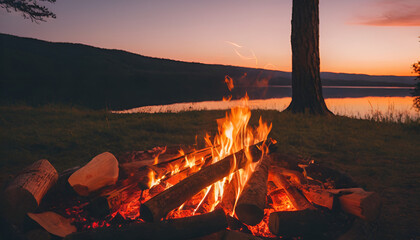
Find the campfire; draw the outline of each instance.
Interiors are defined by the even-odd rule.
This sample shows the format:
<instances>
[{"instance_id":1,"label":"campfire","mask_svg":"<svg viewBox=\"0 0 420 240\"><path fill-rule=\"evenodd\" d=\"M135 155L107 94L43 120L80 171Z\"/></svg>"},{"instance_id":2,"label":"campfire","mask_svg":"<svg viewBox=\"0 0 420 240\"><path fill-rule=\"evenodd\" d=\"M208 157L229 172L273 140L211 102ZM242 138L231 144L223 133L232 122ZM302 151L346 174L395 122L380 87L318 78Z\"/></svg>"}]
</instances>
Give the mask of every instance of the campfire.
<instances>
[{"instance_id":1,"label":"campfire","mask_svg":"<svg viewBox=\"0 0 420 240\"><path fill-rule=\"evenodd\" d=\"M11 182L5 191L8 219L17 226L28 218L37 223L51 234L68 239L195 239L252 239L248 237L283 238L300 238L331 235L331 227L341 226L339 232L348 229L355 216L368 220L375 219L379 212L380 202L376 193L368 192L351 184L344 185L339 188L332 178L320 180L315 179L323 173L315 170L318 165L313 162L288 163L275 152L277 141L268 137L272 126L260 119L257 127L248 126L251 114L244 98L244 105L232 108L223 119L217 119L218 133L214 136L207 135L204 140L206 146L202 149L169 147L157 147L151 150L126 153L117 158L107 151L95 157L83 167L76 167L59 174L47 160L41 160L28 167Z\"/></svg>"}]
</instances>

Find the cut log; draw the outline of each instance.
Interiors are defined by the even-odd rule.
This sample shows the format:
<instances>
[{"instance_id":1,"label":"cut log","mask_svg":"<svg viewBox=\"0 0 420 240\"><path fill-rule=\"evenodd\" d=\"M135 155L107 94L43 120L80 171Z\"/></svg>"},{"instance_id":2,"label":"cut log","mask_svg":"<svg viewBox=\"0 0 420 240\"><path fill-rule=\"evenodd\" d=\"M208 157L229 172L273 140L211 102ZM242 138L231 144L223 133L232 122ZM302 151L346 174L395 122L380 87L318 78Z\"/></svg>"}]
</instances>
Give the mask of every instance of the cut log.
<instances>
[{"instance_id":1,"label":"cut log","mask_svg":"<svg viewBox=\"0 0 420 240\"><path fill-rule=\"evenodd\" d=\"M268 179L274 183L277 187L282 188L284 189L288 197L294 206L297 210L314 209L315 209L315 207L309 203L309 202L295 187L291 185L283 175L274 173L270 171Z\"/></svg>"},{"instance_id":2,"label":"cut log","mask_svg":"<svg viewBox=\"0 0 420 240\"><path fill-rule=\"evenodd\" d=\"M331 210L335 207L336 198L335 198L334 194L331 193L324 189L316 189L312 188L302 187L301 190L305 197L312 203L320 206L325 207Z\"/></svg>"},{"instance_id":3,"label":"cut log","mask_svg":"<svg viewBox=\"0 0 420 240\"><path fill-rule=\"evenodd\" d=\"M54 212L44 212L42 213L28 213L28 216L35 221L46 230L50 233L61 237L64 237L72 233L77 231L77 230L75 226L71 225L71 220L65 218L58 214Z\"/></svg>"},{"instance_id":4,"label":"cut log","mask_svg":"<svg viewBox=\"0 0 420 240\"><path fill-rule=\"evenodd\" d=\"M264 215L264 210L266 203L267 190L267 186L268 170L270 165L271 159L266 155L261 161L246 183L242 191L235 209L235 212L239 220L244 223L253 226L258 224L263 219Z\"/></svg>"},{"instance_id":5,"label":"cut log","mask_svg":"<svg viewBox=\"0 0 420 240\"><path fill-rule=\"evenodd\" d=\"M159 221L167 215L172 210L176 208L208 186L228 176L228 174L244 167L248 161L245 155L245 151L243 150L228 156L218 162L204 168L194 174L187 177L177 184L163 192L162 192L141 205L140 210L140 217L148 222ZM258 148L256 144L249 147L253 160L260 160L262 153Z\"/></svg>"},{"instance_id":6,"label":"cut log","mask_svg":"<svg viewBox=\"0 0 420 240\"><path fill-rule=\"evenodd\" d=\"M38 207L47 191L55 184L58 178L58 174L55 168L50 164L48 160L43 159L36 162L21 172L10 184L6 189L4 195L6 202L5 213L9 220L15 223L21 223L23 220L27 212L33 211Z\"/></svg>"},{"instance_id":7,"label":"cut log","mask_svg":"<svg viewBox=\"0 0 420 240\"><path fill-rule=\"evenodd\" d=\"M185 218L175 219L154 223L136 223L125 227L117 228L102 228L84 232L70 234L64 239L71 240L109 240L115 240L113 239L123 240L140 239L147 240L186 239L195 238L211 234L226 229L227 223L225 214L222 209L209 213Z\"/></svg>"},{"instance_id":8,"label":"cut log","mask_svg":"<svg viewBox=\"0 0 420 240\"><path fill-rule=\"evenodd\" d=\"M270 214L269 218L269 222L268 226L271 233L278 236L289 237L308 237L308 239L320 239L321 235L328 227L328 222L326 218L321 211L307 209L300 211L288 211L274 212Z\"/></svg>"},{"instance_id":9,"label":"cut log","mask_svg":"<svg viewBox=\"0 0 420 240\"><path fill-rule=\"evenodd\" d=\"M75 172L69 177L68 182L79 195L86 196L92 192L106 186L115 184L118 179L119 170L118 166L118 162L114 155L108 152L103 152L105 153L100 154L95 157L87 164Z\"/></svg>"},{"instance_id":10,"label":"cut log","mask_svg":"<svg viewBox=\"0 0 420 240\"><path fill-rule=\"evenodd\" d=\"M337 189L327 190L331 193L338 195L339 203L342 210L348 213L352 214L368 221L375 220L379 215L382 203L379 194L372 192L367 192L360 188L350 188L348 189Z\"/></svg>"}]
</instances>

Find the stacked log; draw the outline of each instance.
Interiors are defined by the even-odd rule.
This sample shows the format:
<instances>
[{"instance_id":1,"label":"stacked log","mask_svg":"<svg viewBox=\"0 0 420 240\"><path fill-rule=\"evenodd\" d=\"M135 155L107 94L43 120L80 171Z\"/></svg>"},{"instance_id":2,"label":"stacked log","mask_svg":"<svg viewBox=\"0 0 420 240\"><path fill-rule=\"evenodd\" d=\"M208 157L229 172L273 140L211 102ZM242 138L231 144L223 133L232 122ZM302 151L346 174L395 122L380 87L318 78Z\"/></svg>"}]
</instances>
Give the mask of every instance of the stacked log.
<instances>
[{"instance_id":1,"label":"stacked log","mask_svg":"<svg viewBox=\"0 0 420 240\"><path fill-rule=\"evenodd\" d=\"M256 225L263 219L267 193L267 182L285 193L298 211L285 211L271 213L269 217L269 229L273 234L288 237L321 238L327 227L333 225L327 215L331 212L323 208L316 208L312 205L327 207L330 210L340 207L343 211L367 220L377 219L381 204L378 194L358 188L336 189L324 189L320 186L310 185L300 172L277 167L271 168L270 156L263 156L260 143L249 148L253 161L260 161L241 192L236 205L238 182L235 175L231 182L225 187L223 199L216 211L197 216L172 220L163 220L169 212L191 199L202 190L232 173L244 167L249 163L244 149L208 166L209 162L200 160L197 168L203 167L195 173L191 174L192 170L186 168L173 176L171 166L185 164L186 155L168 157L159 163L145 161L141 164L119 165L115 157L110 153L100 154L82 168L75 168L60 176L60 184L56 184L58 176L57 172L47 160L40 160L21 173L6 189L7 209L12 215L9 219L19 216L21 220L27 215L50 233L62 237L69 235L64 239L128 239L137 238L142 239L195 238L207 235L207 239L248 239L258 239L258 238L233 231L231 227L227 230L226 216L219 206L231 213L235 205L236 220L239 224ZM147 190L147 196L152 198L140 206L140 217L147 222L127 224L131 221L120 216L124 221L122 228L100 228L95 230L75 233L76 229L69 220L39 205L47 192L52 199L61 191L69 193L71 198L89 200L89 205L83 205L83 210L90 217L105 219L122 204L122 199L132 202L133 195L137 199L140 189ZM210 157L212 148L194 151L204 158ZM161 185L149 186L151 174L155 178L161 178ZM195 209L196 213L204 213L210 211L204 203L201 208ZM126 178L117 180L121 169ZM212 189L206 198L212 199ZM166 183L173 186L165 190ZM242 231L248 227L243 228L236 228ZM55 189L49 190L53 184ZM77 196L74 191L84 197ZM72 192L67 190L71 186Z\"/></svg>"},{"instance_id":2,"label":"stacked log","mask_svg":"<svg viewBox=\"0 0 420 240\"><path fill-rule=\"evenodd\" d=\"M196 173L189 176L174 186L159 194L141 205L140 212L141 218L149 222L154 222L159 221L167 215L172 210L176 208L208 186L222 179L230 174L230 173L242 168L246 165L248 160L245 156L245 151L242 150L234 154L232 154L221 160L213 164L202 169ZM253 160L259 161L262 156L262 151L255 145L248 147Z\"/></svg>"}]
</instances>

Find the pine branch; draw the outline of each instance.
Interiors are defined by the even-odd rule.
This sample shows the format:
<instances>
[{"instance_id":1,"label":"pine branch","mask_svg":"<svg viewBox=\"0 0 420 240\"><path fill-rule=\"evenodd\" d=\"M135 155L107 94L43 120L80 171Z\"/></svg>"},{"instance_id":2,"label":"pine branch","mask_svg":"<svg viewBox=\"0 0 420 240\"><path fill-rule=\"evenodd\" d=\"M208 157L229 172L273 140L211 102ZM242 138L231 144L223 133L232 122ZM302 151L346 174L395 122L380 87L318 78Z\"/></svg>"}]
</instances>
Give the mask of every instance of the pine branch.
<instances>
[{"instance_id":1,"label":"pine branch","mask_svg":"<svg viewBox=\"0 0 420 240\"><path fill-rule=\"evenodd\" d=\"M0 7L6 9L7 12L11 12L12 9L16 12L20 12L25 19L29 19L34 22L43 21L47 18L56 18L56 15L52 12L46 7L38 4L38 1L45 2L54 3L57 1L55 0L37 0L39 1L33 0L0 0Z\"/></svg>"}]
</instances>

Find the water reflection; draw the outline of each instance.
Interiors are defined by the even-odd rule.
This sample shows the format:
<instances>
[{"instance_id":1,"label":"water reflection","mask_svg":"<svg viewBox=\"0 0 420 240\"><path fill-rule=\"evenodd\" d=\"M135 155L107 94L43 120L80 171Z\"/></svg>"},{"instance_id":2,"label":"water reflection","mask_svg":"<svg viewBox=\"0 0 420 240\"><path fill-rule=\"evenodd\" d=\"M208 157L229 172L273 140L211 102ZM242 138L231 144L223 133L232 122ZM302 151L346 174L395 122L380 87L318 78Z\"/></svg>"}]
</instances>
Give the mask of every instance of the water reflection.
<instances>
[{"instance_id":1,"label":"water reflection","mask_svg":"<svg viewBox=\"0 0 420 240\"><path fill-rule=\"evenodd\" d=\"M384 96L395 97L403 97L410 96L410 92L414 87L391 87L369 86L323 86L323 92L324 98L357 98L375 96L386 97ZM259 87L252 87L242 88L238 87L234 93L235 97L239 97L244 95L246 91L251 99L263 99L276 98L291 97L292 93L291 86L287 85L282 86L278 85L279 86Z\"/></svg>"},{"instance_id":2,"label":"water reflection","mask_svg":"<svg viewBox=\"0 0 420 240\"><path fill-rule=\"evenodd\" d=\"M420 119L420 113L412 107L413 101L413 97L364 97L356 98L330 98L326 99L326 103L329 109L334 113L338 115L361 118L371 118L377 116L381 116L391 118L396 120L400 117L409 117L413 119ZM116 113L151 113L174 112L202 110L224 110L245 104L239 100L233 100L231 101L210 101L198 102L178 103L166 105L147 106L121 111L116 111ZM248 103L251 109L258 109L282 111L288 106L291 101L291 97L285 97L283 98L277 98L253 100L249 100Z\"/></svg>"}]
</instances>

